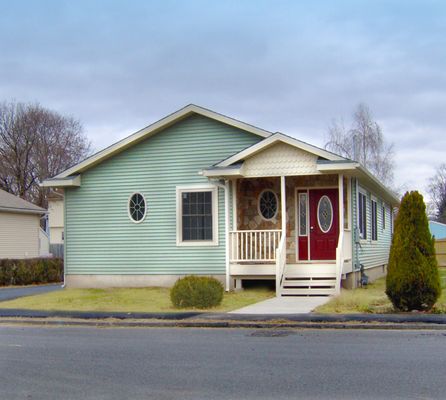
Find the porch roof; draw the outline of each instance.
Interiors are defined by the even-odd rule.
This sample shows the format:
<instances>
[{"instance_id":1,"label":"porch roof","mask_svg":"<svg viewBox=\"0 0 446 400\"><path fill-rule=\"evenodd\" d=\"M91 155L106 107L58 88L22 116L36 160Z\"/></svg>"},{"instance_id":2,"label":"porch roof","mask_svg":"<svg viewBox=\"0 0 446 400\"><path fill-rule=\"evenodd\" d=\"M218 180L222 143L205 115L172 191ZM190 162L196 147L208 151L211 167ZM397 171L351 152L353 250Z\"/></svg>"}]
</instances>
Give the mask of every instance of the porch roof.
<instances>
[{"instance_id":1,"label":"porch roof","mask_svg":"<svg viewBox=\"0 0 446 400\"><path fill-rule=\"evenodd\" d=\"M260 176L252 176L248 171L246 165L249 159L279 143L283 143L313 156L314 161L310 161L314 167L310 170L303 169L302 173L296 172L297 169L284 168L278 172L277 165L285 161L277 154L272 154L271 159L267 161L276 165L273 172L269 167L264 169L269 171L264 176L291 176L337 174L342 174L346 176L358 178L362 183L378 194L387 202L394 206L399 205L399 199L397 195L389 189L365 168L361 164L299 141L281 134L274 134L274 135L220 162L201 171L200 174L210 178L255 178ZM292 155L284 163L295 165L302 162L308 162L308 160L302 160Z\"/></svg>"}]
</instances>

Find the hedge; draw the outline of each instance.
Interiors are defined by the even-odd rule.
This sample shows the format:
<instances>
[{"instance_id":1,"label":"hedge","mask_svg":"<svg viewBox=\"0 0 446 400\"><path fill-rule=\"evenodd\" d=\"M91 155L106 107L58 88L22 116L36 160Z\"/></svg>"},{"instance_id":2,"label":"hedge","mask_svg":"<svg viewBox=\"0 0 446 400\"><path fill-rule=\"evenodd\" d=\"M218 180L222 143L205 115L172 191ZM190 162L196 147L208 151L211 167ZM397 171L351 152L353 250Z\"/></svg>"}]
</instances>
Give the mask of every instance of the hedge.
<instances>
[{"instance_id":1,"label":"hedge","mask_svg":"<svg viewBox=\"0 0 446 400\"><path fill-rule=\"evenodd\" d=\"M57 258L34 258L32 259L0 259L0 286L19 285L23 285L60 282L63 280L63 259Z\"/></svg>"}]
</instances>

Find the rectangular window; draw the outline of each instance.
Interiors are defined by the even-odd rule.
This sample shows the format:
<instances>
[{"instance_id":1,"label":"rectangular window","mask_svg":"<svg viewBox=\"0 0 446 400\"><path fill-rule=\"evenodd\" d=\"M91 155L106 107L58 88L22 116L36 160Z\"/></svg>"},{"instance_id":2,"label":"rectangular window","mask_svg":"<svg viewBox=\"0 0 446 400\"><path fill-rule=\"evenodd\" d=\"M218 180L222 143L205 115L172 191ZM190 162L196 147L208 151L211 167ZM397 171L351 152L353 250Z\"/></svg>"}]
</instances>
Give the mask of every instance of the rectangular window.
<instances>
[{"instance_id":1,"label":"rectangular window","mask_svg":"<svg viewBox=\"0 0 446 400\"><path fill-rule=\"evenodd\" d=\"M217 198L217 188L213 187L206 187L177 188L177 245L218 245L217 215L218 211Z\"/></svg>"},{"instance_id":2,"label":"rectangular window","mask_svg":"<svg viewBox=\"0 0 446 400\"><path fill-rule=\"evenodd\" d=\"M360 192L358 192L358 225L360 237L362 239L366 239L367 237L367 197L364 193Z\"/></svg>"},{"instance_id":3,"label":"rectangular window","mask_svg":"<svg viewBox=\"0 0 446 400\"><path fill-rule=\"evenodd\" d=\"M372 199L371 202L371 226L372 230L371 234L371 238L374 242L378 240L378 225L377 221L378 217L377 206L377 201Z\"/></svg>"},{"instance_id":4,"label":"rectangular window","mask_svg":"<svg viewBox=\"0 0 446 400\"><path fill-rule=\"evenodd\" d=\"M307 217L308 219L307 200L307 193L299 193L299 236L307 236L308 232L308 224Z\"/></svg>"},{"instance_id":5,"label":"rectangular window","mask_svg":"<svg viewBox=\"0 0 446 400\"><path fill-rule=\"evenodd\" d=\"M382 229L385 230L386 228L386 208L384 204L382 207Z\"/></svg>"}]
</instances>

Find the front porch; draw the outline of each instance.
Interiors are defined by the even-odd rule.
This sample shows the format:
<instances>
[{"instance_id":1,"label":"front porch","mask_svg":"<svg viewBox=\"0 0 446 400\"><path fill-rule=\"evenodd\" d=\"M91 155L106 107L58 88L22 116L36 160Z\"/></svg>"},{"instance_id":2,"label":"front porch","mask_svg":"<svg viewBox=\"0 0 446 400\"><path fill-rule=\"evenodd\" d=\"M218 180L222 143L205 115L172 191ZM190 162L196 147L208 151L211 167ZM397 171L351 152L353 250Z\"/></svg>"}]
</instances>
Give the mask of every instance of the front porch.
<instances>
[{"instance_id":1,"label":"front porch","mask_svg":"<svg viewBox=\"0 0 446 400\"><path fill-rule=\"evenodd\" d=\"M232 205L232 228L228 233L228 266L230 278L234 287L239 288L243 279L270 279L276 281L276 295L283 296L333 295L339 292L341 283L342 275L351 269L352 258L351 251L352 245L351 226L350 181L341 174L325 175L287 176L231 179ZM261 199L265 192L272 192L267 196L263 196L263 205Z\"/></svg>"}]
</instances>

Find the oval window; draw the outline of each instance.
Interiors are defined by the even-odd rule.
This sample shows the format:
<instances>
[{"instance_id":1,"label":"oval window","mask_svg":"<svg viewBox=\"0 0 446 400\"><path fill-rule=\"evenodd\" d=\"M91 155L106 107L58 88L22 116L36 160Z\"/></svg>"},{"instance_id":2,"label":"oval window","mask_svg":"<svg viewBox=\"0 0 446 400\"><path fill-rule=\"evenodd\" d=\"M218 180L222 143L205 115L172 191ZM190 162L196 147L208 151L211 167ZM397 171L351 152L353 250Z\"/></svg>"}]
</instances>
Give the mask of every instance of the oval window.
<instances>
[{"instance_id":1,"label":"oval window","mask_svg":"<svg viewBox=\"0 0 446 400\"><path fill-rule=\"evenodd\" d=\"M278 207L278 200L277 196L273 191L269 190L265 190L260 194L259 199L259 212L262 217L267 220L271 220L277 215Z\"/></svg>"},{"instance_id":2,"label":"oval window","mask_svg":"<svg viewBox=\"0 0 446 400\"><path fill-rule=\"evenodd\" d=\"M128 210L129 216L132 221L136 223L140 223L144 220L146 213L146 202L144 196L140 193L135 193L129 198Z\"/></svg>"},{"instance_id":3,"label":"oval window","mask_svg":"<svg viewBox=\"0 0 446 400\"><path fill-rule=\"evenodd\" d=\"M327 233L330 229L332 225L333 221L333 209L332 204L328 196L324 195L319 200L317 212L318 222L320 229L323 233Z\"/></svg>"}]
</instances>

